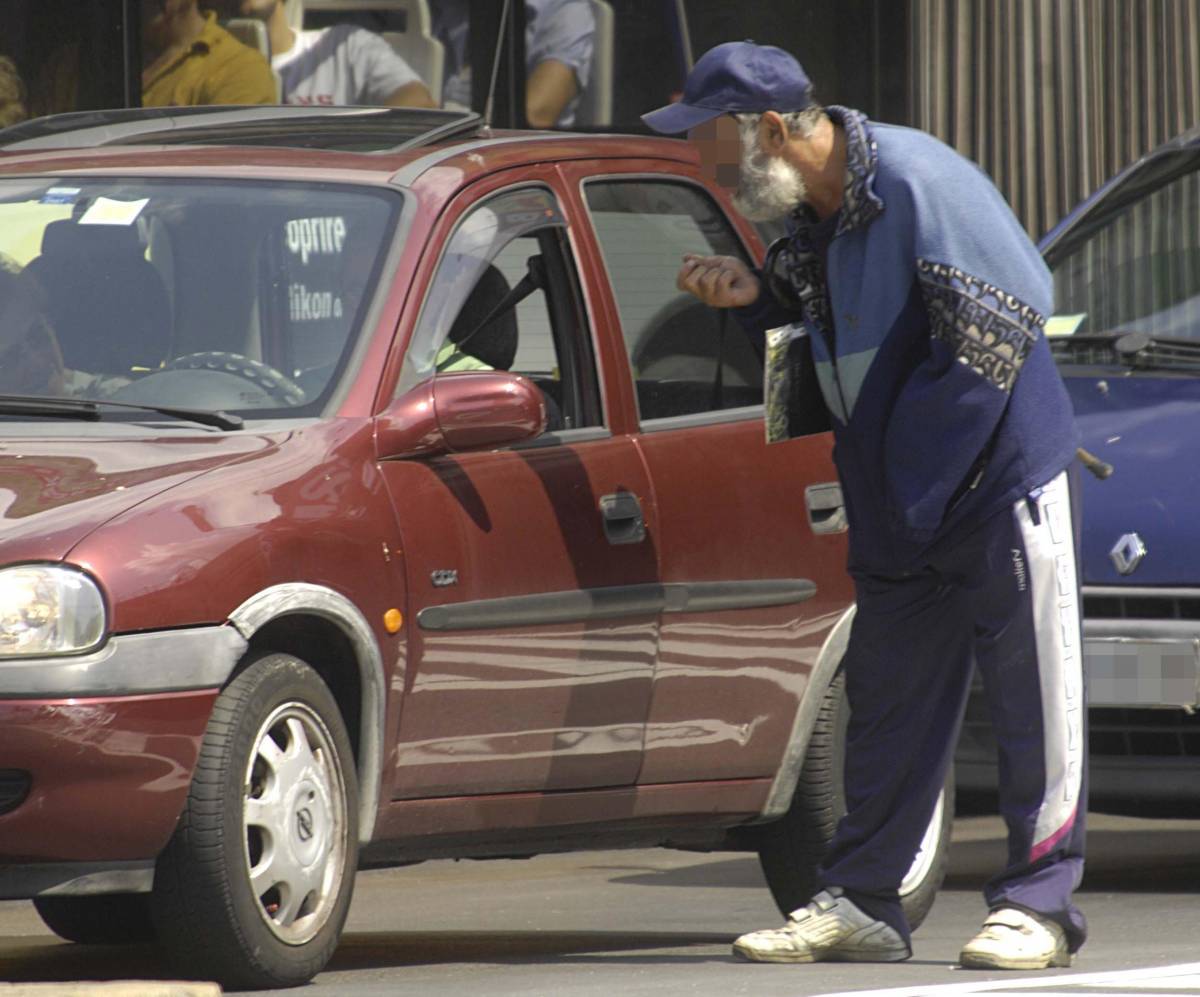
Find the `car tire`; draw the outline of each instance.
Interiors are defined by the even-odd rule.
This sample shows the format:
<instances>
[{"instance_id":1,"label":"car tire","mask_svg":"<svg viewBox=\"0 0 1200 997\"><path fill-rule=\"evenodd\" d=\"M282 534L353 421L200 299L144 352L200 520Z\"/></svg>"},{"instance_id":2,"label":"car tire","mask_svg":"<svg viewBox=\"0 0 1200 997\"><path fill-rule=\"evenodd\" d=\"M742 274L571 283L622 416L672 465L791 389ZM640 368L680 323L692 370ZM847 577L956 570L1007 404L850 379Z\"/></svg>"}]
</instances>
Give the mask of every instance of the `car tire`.
<instances>
[{"instance_id":1,"label":"car tire","mask_svg":"<svg viewBox=\"0 0 1200 997\"><path fill-rule=\"evenodd\" d=\"M150 914L148 894L120 893L113 894L74 896L43 896L32 899L34 906L43 923L60 938L76 943L94 945L123 945L148 943L154 940L155 934Z\"/></svg>"},{"instance_id":2,"label":"car tire","mask_svg":"<svg viewBox=\"0 0 1200 997\"><path fill-rule=\"evenodd\" d=\"M831 844L836 827L846 808L843 783L845 739L849 712L843 677L840 673L827 689L814 728L791 805L781 819L763 827L758 842L759 859L770 890L781 912L785 915L808 903L817 889L817 872ZM910 927L916 929L929 913L945 875L954 813L953 770L950 766L941 796L917 856L901 887L901 901Z\"/></svg>"},{"instance_id":3,"label":"car tire","mask_svg":"<svg viewBox=\"0 0 1200 997\"><path fill-rule=\"evenodd\" d=\"M318 974L334 952L350 904L358 853L358 793L350 743L340 711L326 684L308 664L290 655L273 653L250 660L218 697L208 724L189 794L175 832L157 862L150 909L164 954L182 975L216 981L230 989L264 989L300 985Z\"/></svg>"}]
</instances>

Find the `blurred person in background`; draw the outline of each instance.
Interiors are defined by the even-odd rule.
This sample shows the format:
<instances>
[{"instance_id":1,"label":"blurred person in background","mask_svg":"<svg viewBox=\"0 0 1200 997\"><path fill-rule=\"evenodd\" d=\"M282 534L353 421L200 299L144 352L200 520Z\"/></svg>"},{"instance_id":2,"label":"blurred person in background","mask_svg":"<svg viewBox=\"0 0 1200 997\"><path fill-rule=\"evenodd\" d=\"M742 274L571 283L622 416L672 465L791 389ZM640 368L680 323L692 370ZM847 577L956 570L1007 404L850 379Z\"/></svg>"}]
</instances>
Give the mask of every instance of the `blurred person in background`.
<instances>
[{"instance_id":1,"label":"blurred person in background","mask_svg":"<svg viewBox=\"0 0 1200 997\"><path fill-rule=\"evenodd\" d=\"M284 102L291 104L405 106L422 107L436 106L426 85L404 59L380 36L364 28L348 24L319 29L294 31L288 24L283 0L241 0L240 16L258 19L266 23L272 54L271 64L282 80Z\"/></svg>"},{"instance_id":2,"label":"blurred person in background","mask_svg":"<svg viewBox=\"0 0 1200 997\"><path fill-rule=\"evenodd\" d=\"M277 99L276 83L269 64L262 54L238 41L217 23L217 13L211 10L200 11L197 0L144 0L142 7L142 43L143 47L142 102L144 106L275 104Z\"/></svg>"},{"instance_id":3,"label":"blurred person in background","mask_svg":"<svg viewBox=\"0 0 1200 997\"><path fill-rule=\"evenodd\" d=\"M595 35L595 20L588 0L525 0L526 94L526 119L531 128L569 127L574 124L579 95L589 83ZM447 106L470 107L472 94L469 39L469 0L432 0L433 32L446 48L444 99Z\"/></svg>"},{"instance_id":4,"label":"blurred person in background","mask_svg":"<svg viewBox=\"0 0 1200 997\"><path fill-rule=\"evenodd\" d=\"M64 392L64 370L62 357L55 337L46 317L43 298L38 286L9 261L0 258L0 393L20 395L58 395Z\"/></svg>"},{"instance_id":5,"label":"blurred person in background","mask_svg":"<svg viewBox=\"0 0 1200 997\"><path fill-rule=\"evenodd\" d=\"M0 56L0 129L23 121L28 117L25 88L15 63L8 56Z\"/></svg>"}]
</instances>

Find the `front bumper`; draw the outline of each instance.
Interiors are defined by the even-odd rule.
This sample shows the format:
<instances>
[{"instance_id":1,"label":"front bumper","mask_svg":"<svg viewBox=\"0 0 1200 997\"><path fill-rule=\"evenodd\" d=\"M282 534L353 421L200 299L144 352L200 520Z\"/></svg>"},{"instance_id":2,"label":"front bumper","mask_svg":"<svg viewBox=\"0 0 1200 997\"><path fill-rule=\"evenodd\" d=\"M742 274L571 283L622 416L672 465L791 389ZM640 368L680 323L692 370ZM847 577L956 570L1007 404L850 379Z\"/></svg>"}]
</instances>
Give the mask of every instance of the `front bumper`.
<instances>
[{"instance_id":1,"label":"front bumper","mask_svg":"<svg viewBox=\"0 0 1200 997\"><path fill-rule=\"evenodd\" d=\"M0 899L32 895L70 880L73 865L103 879L104 870L134 869L152 861L170 837L184 802L211 710L221 687L246 649L246 641L231 627L211 627L114 637L94 655L0 663L0 767L5 775L4 813L0 813Z\"/></svg>"},{"instance_id":2,"label":"front bumper","mask_svg":"<svg viewBox=\"0 0 1200 997\"><path fill-rule=\"evenodd\" d=\"M248 646L246 640L233 626L214 626L113 636L98 650L89 654L24 659L0 660L0 700L15 698L43 698L135 695L221 686Z\"/></svg>"}]
</instances>

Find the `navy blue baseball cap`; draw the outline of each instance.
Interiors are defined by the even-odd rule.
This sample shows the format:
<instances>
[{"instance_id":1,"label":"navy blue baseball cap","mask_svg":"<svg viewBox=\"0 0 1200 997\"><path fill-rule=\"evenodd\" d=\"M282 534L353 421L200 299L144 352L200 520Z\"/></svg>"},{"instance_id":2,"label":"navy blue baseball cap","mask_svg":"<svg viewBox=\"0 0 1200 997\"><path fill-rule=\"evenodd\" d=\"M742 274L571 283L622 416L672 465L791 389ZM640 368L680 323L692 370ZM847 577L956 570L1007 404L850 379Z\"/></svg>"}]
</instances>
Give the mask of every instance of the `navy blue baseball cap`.
<instances>
[{"instance_id":1,"label":"navy blue baseball cap","mask_svg":"<svg viewBox=\"0 0 1200 997\"><path fill-rule=\"evenodd\" d=\"M723 43L706 52L696 63L687 79L681 100L643 115L642 120L653 130L666 134L680 133L721 115L731 113L759 113L769 110L785 113L802 110L814 104L811 81L797 60L779 47L743 41Z\"/></svg>"}]
</instances>

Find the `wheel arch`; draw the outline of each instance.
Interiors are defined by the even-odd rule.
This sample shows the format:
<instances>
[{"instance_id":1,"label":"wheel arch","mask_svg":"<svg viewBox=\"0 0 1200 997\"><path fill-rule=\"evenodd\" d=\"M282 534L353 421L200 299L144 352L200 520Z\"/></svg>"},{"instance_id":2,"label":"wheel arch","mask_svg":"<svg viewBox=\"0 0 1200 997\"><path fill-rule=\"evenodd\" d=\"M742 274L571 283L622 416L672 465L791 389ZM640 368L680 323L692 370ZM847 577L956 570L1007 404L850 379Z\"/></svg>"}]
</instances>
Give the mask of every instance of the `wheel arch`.
<instances>
[{"instance_id":1,"label":"wheel arch","mask_svg":"<svg viewBox=\"0 0 1200 997\"><path fill-rule=\"evenodd\" d=\"M371 840L379 804L386 702L386 686L380 649L366 618L348 598L326 586L298 582L275 585L254 594L229 615L229 621L252 647L293 652L304 659L304 643L295 643L301 633L297 625L337 646L339 642L353 662L357 687L357 702L346 703L343 697L355 686L326 680L345 713L347 704L356 709L345 717L355 749L359 788L359 840L363 845Z\"/></svg>"},{"instance_id":2,"label":"wheel arch","mask_svg":"<svg viewBox=\"0 0 1200 997\"><path fill-rule=\"evenodd\" d=\"M790 807L813 731L827 690L837 674L848 645L855 608L852 604L834 624L819 652L795 718L787 746L759 820L768 821L782 816Z\"/></svg>"}]
</instances>

